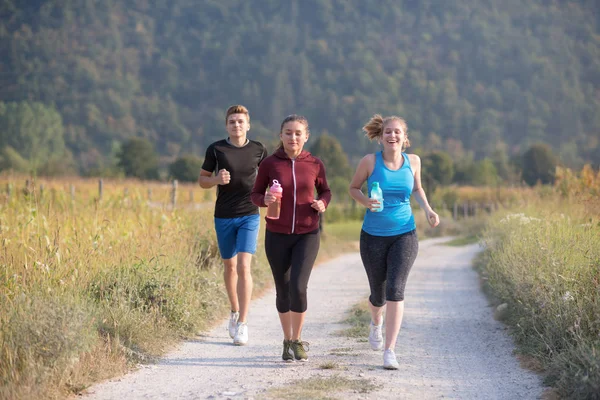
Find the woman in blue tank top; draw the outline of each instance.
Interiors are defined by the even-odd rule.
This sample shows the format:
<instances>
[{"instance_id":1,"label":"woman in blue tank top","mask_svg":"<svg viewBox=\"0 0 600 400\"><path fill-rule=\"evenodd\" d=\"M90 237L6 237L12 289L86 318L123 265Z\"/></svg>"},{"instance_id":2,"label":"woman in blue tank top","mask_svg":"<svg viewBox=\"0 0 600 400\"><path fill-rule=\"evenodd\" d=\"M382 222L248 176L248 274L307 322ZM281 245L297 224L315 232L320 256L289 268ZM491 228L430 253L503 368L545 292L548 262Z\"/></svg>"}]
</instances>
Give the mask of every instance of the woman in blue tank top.
<instances>
[{"instance_id":1,"label":"woman in blue tank top","mask_svg":"<svg viewBox=\"0 0 600 400\"><path fill-rule=\"evenodd\" d=\"M419 156L402 152L410 145L407 135L407 126L404 120L395 116L384 118L380 115L374 115L363 128L369 140L377 140L383 147L382 151L365 156L360 162L350 185L349 193L356 201L367 208L360 237L360 254L369 280L370 292L369 303L372 321L370 327L369 342L373 350L382 350L384 346L382 333L384 305L387 309L385 318L386 335L383 365L385 369L398 369L399 367L394 351L403 316L404 306L404 290L410 270L416 258L418 250L418 241L415 222L410 203L411 194L426 213L427 220L432 227L439 225L439 217L430 206L422 186L420 177L421 161ZM378 183L383 193L383 203L370 197L374 181ZM366 181L368 185L369 196L364 195L361 188Z\"/></svg>"}]
</instances>

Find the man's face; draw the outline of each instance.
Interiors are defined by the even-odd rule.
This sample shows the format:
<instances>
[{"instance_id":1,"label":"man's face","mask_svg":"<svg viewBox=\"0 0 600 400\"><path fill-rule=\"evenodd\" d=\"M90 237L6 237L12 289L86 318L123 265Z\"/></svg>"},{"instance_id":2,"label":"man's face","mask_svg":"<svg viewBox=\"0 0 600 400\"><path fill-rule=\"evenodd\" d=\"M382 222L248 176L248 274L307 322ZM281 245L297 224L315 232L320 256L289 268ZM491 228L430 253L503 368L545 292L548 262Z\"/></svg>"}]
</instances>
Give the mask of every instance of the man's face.
<instances>
[{"instance_id":1,"label":"man's face","mask_svg":"<svg viewBox=\"0 0 600 400\"><path fill-rule=\"evenodd\" d=\"M250 127L246 115L242 113L232 114L227 118L227 125L226 127L230 137L233 138L239 138L245 136Z\"/></svg>"}]
</instances>

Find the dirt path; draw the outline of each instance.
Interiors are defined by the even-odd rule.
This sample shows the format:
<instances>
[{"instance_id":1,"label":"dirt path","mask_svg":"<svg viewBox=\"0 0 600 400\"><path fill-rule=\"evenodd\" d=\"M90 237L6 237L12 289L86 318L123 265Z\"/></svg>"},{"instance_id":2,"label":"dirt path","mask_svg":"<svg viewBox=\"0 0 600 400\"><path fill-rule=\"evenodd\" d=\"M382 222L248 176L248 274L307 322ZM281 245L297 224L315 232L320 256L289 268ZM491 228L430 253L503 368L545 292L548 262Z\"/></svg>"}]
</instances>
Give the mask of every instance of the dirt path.
<instances>
[{"instance_id":1,"label":"dirt path","mask_svg":"<svg viewBox=\"0 0 600 400\"><path fill-rule=\"evenodd\" d=\"M313 271L309 286L309 308L303 338L310 343L309 362L286 364L280 359L282 336L274 304L274 292L270 291L252 304L249 320L250 343L243 347L233 346L226 330L226 321L210 332L194 341L186 342L156 365L146 366L124 377L91 387L86 399L256 399L269 396L269 389L285 387L303 378L328 377L368 381L376 385L376 389L364 394L358 389L323 394L336 398L351 399L421 399L444 398L467 399L538 399L543 390L540 380L535 374L520 368L512 353L513 345L502 325L492 318L492 312L479 288L477 273L471 268L471 259L479 249L477 245L457 248L437 245L445 239L433 239L420 242L420 252L408 282L405 318L396 349L401 367L399 371L382 370L382 353L370 350L367 343L331 335L345 326L340 323L350 306L368 297L368 288L365 274L358 254L347 254L321 265ZM321 369L325 363L335 363L341 368Z\"/></svg>"}]
</instances>

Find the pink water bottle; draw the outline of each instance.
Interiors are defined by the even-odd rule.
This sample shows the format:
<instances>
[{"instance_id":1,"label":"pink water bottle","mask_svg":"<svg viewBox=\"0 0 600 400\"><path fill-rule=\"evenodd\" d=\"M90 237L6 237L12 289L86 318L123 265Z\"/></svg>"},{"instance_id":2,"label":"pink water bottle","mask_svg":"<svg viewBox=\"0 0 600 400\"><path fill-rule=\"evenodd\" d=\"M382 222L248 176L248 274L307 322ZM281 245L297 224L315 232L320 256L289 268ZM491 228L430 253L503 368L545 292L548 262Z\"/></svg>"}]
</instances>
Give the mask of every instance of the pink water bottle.
<instances>
[{"instance_id":1,"label":"pink water bottle","mask_svg":"<svg viewBox=\"0 0 600 400\"><path fill-rule=\"evenodd\" d=\"M279 219L281 206L281 201L283 189L277 180L273 180L273 183L270 188L271 193L276 196L276 201L268 205L266 217L270 219Z\"/></svg>"}]
</instances>

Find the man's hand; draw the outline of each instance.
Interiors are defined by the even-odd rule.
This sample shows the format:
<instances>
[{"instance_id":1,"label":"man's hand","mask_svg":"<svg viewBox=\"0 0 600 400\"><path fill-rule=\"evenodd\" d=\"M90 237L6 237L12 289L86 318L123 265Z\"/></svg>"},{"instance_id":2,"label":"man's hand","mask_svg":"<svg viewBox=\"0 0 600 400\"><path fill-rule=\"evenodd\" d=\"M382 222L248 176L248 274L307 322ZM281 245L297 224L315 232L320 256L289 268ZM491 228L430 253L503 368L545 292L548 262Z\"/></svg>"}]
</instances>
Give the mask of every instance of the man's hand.
<instances>
[{"instance_id":1,"label":"man's hand","mask_svg":"<svg viewBox=\"0 0 600 400\"><path fill-rule=\"evenodd\" d=\"M216 176L218 185L224 185L229 184L229 183L231 179L230 172L225 169L221 169Z\"/></svg>"}]
</instances>

